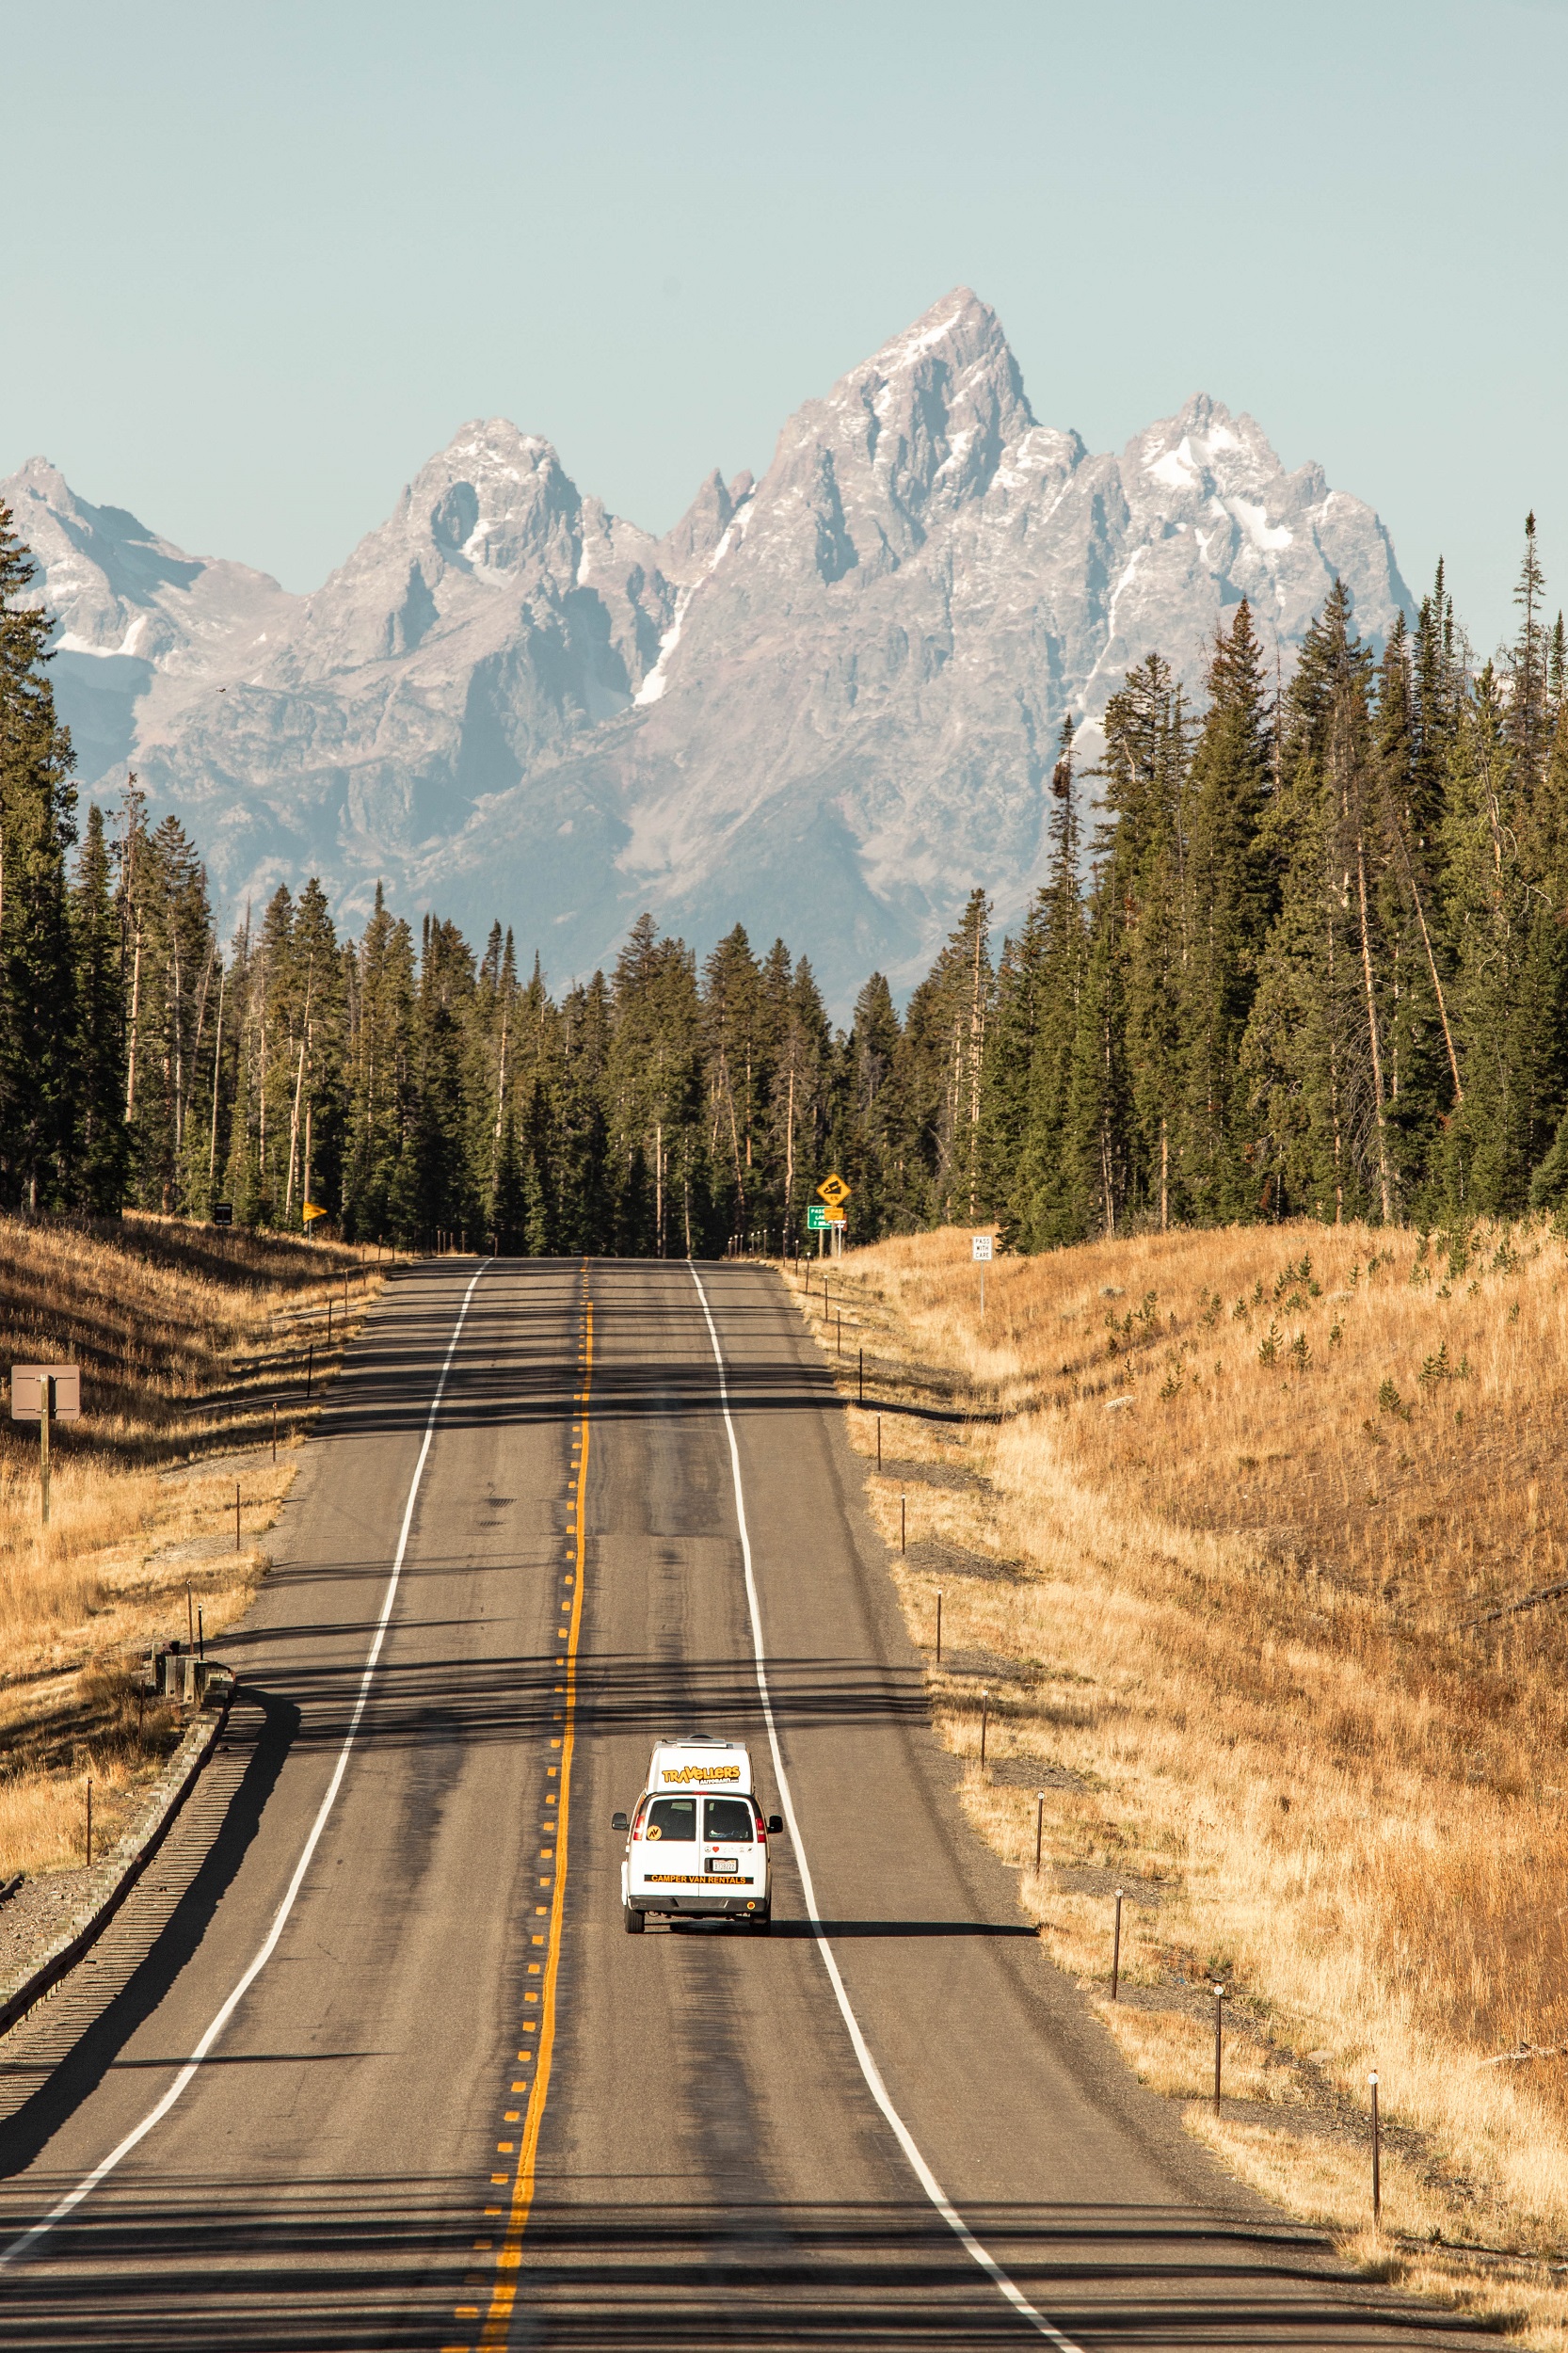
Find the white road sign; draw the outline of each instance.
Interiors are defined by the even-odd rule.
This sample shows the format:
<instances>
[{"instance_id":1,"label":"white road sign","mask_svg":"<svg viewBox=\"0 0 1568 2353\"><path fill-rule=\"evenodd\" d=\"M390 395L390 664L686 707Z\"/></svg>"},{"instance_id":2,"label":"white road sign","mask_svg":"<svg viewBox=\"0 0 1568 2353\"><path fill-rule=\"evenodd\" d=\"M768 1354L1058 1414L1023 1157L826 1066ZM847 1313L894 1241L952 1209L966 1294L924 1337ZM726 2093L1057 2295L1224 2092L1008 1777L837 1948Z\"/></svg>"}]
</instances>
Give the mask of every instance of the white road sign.
<instances>
[{"instance_id":1,"label":"white road sign","mask_svg":"<svg viewBox=\"0 0 1568 2353\"><path fill-rule=\"evenodd\" d=\"M76 1364L18 1365L11 1368L11 1418L39 1420L42 1418L45 1382L54 1381L52 1406L53 1418L59 1420L78 1418L81 1413L80 1367Z\"/></svg>"},{"instance_id":2,"label":"white road sign","mask_svg":"<svg viewBox=\"0 0 1568 2353\"><path fill-rule=\"evenodd\" d=\"M989 1262L993 1257L993 1236L977 1234L972 1237L971 1247L973 1261L981 1263Z\"/></svg>"}]
</instances>

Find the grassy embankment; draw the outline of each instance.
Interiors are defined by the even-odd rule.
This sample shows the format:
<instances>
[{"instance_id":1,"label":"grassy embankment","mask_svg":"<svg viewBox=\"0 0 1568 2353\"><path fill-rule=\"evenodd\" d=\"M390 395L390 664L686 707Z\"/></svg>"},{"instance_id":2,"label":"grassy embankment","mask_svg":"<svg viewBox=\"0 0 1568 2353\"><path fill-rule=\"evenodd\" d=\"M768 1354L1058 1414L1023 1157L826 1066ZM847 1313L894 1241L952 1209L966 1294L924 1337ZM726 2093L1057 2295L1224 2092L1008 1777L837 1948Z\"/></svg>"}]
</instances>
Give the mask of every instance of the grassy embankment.
<instances>
[{"instance_id":1,"label":"grassy embankment","mask_svg":"<svg viewBox=\"0 0 1568 2353\"><path fill-rule=\"evenodd\" d=\"M115 1838L137 1787L179 1737L172 1709L139 1706L133 1678L152 1643L187 1633L187 1609L201 1608L209 1641L245 1609L265 1560L257 1546L293 1477L295 1443L315 1410L303 1400L308 1348L314 1347L315 1394L341 1356L345 1274L354 1325L381 1277L353 1251L130 1215L84 1228L0 1217L0 1369L7 1383L0 1432L0 1879L81 1862L87 1778L93 1778L95 1844ZM53 1429L51 1525L40 1526L39 1426L9 1421L8 1370L13 1362L74 1361L82 1366L83 1418ZM293 1400L280 1410L278 1463L271 1463L272 1405L248 1402L283 1391ZM235 1479L241 1481L241 1550L233 1549ZM327 1346L328 1299L334 1301L331 1349Z\"/></svg>"},{"instance_id":2,"label":"grassy embankment","mask_svg":"<svg viewBox=\"0 0 1568 2353\"><path fill-rule=\"evenodd\" d=\"M910 1554L898 1567L909 1624L927 1653L941 1735L968 1763L965 1799L979 1828L1014 1864L1051 1953L1088 1988L1130 2060L1242 2177L1338 2234L1359 2261L1492 2315L1542 2347L1568 2345L1568 1595L1535 1599L1568 1576L1568 1248L1541 1226L1432 1239L1352 1228L1243 1229L1141 1238L992 1264L983 1327L967 1234L917 1237L854 1253L831 1273L831 1308L843 1311L844 1385L865 1345L868 1407L848 1417L857 1449L875 1451L874 1401L945 1409L947 1421L885 1411L873 1508L896 1547L901 1491L908 1497ZM1368 2074L1376 2067L1386 2124L1383 2235L1369 2233ZM1211 2114L1213 1981L1232 1986L1224 2113ZM1125 1887L1122 2003L1108 2001L1113 1889ZM991 1694L987 1771L978 1769L981 1689ZM1045 1867L1034 1874L1036 1790L1045 1791ZM943 1588L944 1666L933 1659L936 1587Z\"/></svg>"}]
</instances>

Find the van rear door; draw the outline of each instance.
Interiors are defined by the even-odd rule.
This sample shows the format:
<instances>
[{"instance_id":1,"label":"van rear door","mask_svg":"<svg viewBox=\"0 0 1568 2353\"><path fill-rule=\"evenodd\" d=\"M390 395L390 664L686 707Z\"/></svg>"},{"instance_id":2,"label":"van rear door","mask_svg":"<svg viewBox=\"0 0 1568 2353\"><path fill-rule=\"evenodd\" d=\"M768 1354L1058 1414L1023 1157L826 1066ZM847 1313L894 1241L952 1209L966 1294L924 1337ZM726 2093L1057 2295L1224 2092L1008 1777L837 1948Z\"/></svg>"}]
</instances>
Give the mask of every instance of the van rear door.
<instances>
[{"instance_id":1,"label":"van rear door","mask_svg":"<svg viewBox=\"0 0 1568 2353\"><path fill-rule=\"evenodd\" d=\"M697 1834L697 1797L656 1796L649 1801L639 1838L633 1841L633 1880L643 1882L655 1903L663 1897L692 1897L701 1886L702 1879Z\"/></svg>"},{"instance_id":2,"label":"van rear door","mask_svg":"<svg viewBox=\"0 0 1568 2353\"><path fill-rule=\"evenodd\" d=\"M728 1885L756 1901L761 1898L766 1849L760 1843L752 1799L745 1796L708 1797L703 1801L702 1864L703 1876L716 1887Z\"/></svg>"}]
</instances>

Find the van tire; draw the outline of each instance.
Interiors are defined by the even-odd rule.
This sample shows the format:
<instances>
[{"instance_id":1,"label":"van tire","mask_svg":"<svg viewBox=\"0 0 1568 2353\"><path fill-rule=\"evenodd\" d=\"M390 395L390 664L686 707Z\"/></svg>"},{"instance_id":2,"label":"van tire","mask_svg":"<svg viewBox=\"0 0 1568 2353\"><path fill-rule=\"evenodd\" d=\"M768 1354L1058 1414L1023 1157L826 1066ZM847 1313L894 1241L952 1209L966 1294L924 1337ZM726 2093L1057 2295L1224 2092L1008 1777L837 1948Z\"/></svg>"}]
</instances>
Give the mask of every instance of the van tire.
<instances>
[{"instance_id":1,"label":"van tire","mask_svg":"<svg viewBox=\"0 0 1568 2353\"><path fill-rule=\"evenodd\" d=\"M748 1916L746 1924L754 1932L766 1933L771 1929L771 1905Z\"/></svg>"},{"instance_id":2,"label":"van tire","mask_svg":"<svg viewBox=\"0 0 1568 2353\"><path fill-rule=\"evenodd\" d=\"M646 1929L646 1913L627 1903L623 1905L623 1928L628 1934L643 1934Z\"/></svg>"}]
</instances>

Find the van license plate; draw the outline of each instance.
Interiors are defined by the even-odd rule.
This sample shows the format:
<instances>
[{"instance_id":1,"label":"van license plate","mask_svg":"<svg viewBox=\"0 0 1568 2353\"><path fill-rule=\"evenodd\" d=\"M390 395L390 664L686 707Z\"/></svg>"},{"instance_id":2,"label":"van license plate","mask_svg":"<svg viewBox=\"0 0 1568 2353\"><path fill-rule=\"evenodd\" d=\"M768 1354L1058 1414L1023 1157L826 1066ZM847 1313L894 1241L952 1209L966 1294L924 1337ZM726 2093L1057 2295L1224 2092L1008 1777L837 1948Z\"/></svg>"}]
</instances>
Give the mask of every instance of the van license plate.
<instances>
[{"instance_id":1,"label":"van license plate","mask_svg":"<svg viewBox=\"0 0 1568 2353\"><path fill-rule=\"evenodd\" d=\"M715 1858L710 1857L708 1863L708 1868L711 1873L719 1874L734 1874L738 1869L737 1860L733 1858Z\"/></svg>"}]
</instances>

